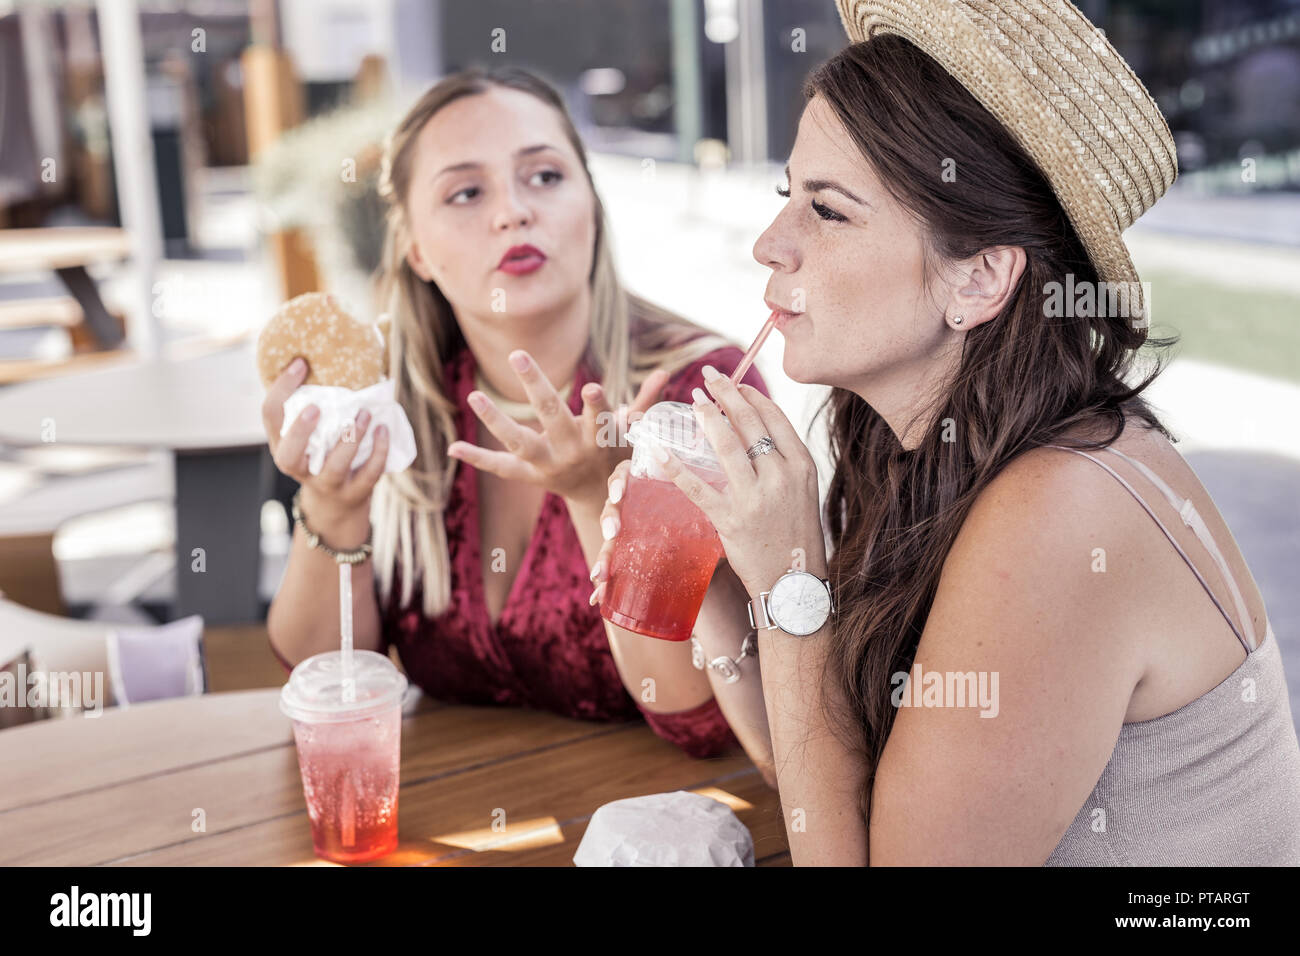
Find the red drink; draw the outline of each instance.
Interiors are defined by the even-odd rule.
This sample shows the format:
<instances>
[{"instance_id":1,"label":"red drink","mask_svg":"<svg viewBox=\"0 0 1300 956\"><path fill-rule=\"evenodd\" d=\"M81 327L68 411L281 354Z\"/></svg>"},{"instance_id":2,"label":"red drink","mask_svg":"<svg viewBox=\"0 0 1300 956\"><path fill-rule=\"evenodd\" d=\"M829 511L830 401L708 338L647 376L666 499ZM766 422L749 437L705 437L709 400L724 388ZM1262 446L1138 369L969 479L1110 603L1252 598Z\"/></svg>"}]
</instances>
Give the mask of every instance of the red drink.
<instances>
[{"instance_id":1,"label":"red drink","mask_svg":"<svg viewBox=\"0 0 1300 956\"><path fill-rule=\"evenodd\" d=\"M633 474L629 479L621 510L621 525L610 559L609 575L600 614L610 622L637 633L672 641L688 641L719 558L724 552L715 529L703 513L672 482Z\"/></svg>"},{"instance_id":2,"label":"red drink","mask_svg":"<svg viewBox=\"0 0 1300 956\"><path fill-rule=\"evenodd\" d=\"M281 693L281 710L292 719L306 806L316 855L339 863L369 861L393 851L398 845L397 807L399 786L402 701L408 682L387 657L372 651L353 651L352 684L349 693L340 651L317 654L296 666Z\"/></svg>"},{"instance_id":3,"label":"red drink","mask_svg":"<svg viewBox=\"0 0 1300 956\"><path fill-rule=\"evenodd\" d=\"M393 707L385 714L347 723L308 723L296 721L294 726L305 799L311 824L313 844L317 855L337 862L361 862L391 853L398 845L397 814L401 720L401 708Z\"/></svg>"}]
</instances>

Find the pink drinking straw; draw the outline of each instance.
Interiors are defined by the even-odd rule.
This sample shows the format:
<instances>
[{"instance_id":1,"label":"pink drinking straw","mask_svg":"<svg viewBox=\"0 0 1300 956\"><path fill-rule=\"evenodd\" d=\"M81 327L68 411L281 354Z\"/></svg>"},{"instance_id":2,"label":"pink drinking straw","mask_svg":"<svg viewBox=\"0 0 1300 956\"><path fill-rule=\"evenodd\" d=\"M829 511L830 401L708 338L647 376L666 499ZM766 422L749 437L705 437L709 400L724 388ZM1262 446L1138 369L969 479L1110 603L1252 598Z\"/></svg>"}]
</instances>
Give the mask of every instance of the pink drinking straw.
<instances>
[{"instance_id":1,"label":"pink drinking straw","mask_svg":"<svg viewBox=\"0 0 1300 956\"><path fill-rule=\"evenodd\" d=\"M773 310L755 339L730 377L730 381L734 384L738 384L752 365L758 352L773 329L779 313Z\"/></svg>"}]
</instances>

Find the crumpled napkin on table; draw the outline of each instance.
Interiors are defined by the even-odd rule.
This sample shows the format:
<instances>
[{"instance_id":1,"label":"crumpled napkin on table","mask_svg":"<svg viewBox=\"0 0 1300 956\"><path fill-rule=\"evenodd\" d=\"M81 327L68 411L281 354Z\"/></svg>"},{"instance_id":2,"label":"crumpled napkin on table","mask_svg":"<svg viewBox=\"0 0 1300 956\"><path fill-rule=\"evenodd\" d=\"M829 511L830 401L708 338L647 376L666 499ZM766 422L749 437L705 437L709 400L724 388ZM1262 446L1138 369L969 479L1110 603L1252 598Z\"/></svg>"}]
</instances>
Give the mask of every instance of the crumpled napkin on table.
<instances>
[{"instance_id":1,"label":"crumpled napkin on table","mask_svg":"<svg viewBox=\"0 0 1300 956\"><path fill-rule=\"evenodd\" d=\"M727 805L704 795L679 790L619 800L601 806L593 815L574 856L576 866L755 866L752 835Z\"/></svg>"},{"instance_id":2,"label":"crumpled napkin on table","mask_svg":"<svg viewBox=\"0 0 1300 956\"><path fill-rule=\"evenodd\" d=\"M302 385L285 400L281 435L286 433L301 411L308 405L315 404L320 410L320 416L307 445L310 474L320 474L326 454L337 444L348 424L353 424L355 441L355 416L364 408L370 411L373 420L360 438L357 452L351 464L352 472L362 466L372 454L374 429L380 425L386 426L390 435L385 472L399 472L405 470L414 460L416 453L414 433L402 407L394 400L394 386L390 378L371 386L356 390L336 386Z\"/></svg>"}]
</instances>

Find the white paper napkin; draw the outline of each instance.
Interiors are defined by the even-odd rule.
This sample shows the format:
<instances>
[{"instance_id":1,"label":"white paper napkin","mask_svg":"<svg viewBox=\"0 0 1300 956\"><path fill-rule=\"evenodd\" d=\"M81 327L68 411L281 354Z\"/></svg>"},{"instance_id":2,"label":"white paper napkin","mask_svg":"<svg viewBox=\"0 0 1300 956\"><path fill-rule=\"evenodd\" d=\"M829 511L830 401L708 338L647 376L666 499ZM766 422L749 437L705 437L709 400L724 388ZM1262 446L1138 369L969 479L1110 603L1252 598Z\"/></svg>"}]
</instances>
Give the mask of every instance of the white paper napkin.
<instances>
[{"instance_id":1,"label":"white paper napkin","mask_svg":"<svg viewBox=\"0 0 1300 956\"><path fill-rule=\"evenodd\" d=\"M726 804L706 796L681 790L613 801L600 807L593 815L574 856L576 866L755 866L752 835Z\"/></svg>"},{"instance_id":2,"label":"white paper napkin","mask_svg":"<svg viewBox=\"0 0 1300 956\"><path fill-rule=\"evenodd\" d=\"M394 386L391 378L358 390L334 386L302 385L285 400L281 435L285 434L305 406L315 404L320 410L320 417L307 445L310 473L315 476L321 472L326 455L344 435L347 427L352 425L352 440L356 440L355 416L364 408L370 411L372 421L359 440L357 452L351 463L352 472L363 465L372 454L374 429L383 424L388 429L389 441L385 472L399 472L405 470L414 460L416 453L414 433L402 407L394 400Z\"/></svg>"}]
</instances>

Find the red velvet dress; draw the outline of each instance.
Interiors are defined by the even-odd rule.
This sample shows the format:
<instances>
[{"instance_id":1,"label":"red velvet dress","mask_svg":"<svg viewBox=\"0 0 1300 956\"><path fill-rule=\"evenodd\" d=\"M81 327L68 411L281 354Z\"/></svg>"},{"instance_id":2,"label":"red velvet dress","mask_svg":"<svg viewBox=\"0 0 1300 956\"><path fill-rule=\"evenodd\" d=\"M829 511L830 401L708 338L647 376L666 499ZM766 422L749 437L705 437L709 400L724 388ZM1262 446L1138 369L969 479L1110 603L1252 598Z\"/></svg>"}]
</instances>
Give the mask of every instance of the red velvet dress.
<instances>
[{"instance_id":1,"label":"red velvet dress","mask_svg":"<svg viewBox=\"0 0 1300 956\"><path fill-rule=\"evenodd\" d=\"M686 711L656 713L647 710L625 688L616 669L598 607L589 605L590 571L563 499L547 491L535 529L496 625L491 624L483 589L476 469L464 461L458 462L445 514L451 569L451 602L444 613L430 620L421 612L422 586L416 581L410 606L399 608L402 567L397 566L391 600L380 608L383 649L395 644L406 675L433 698L450 703L531 707L575 718L613 722L644 718L654 732L693 757L714 756L739 745L714 698ZM448 392L457 409L457 438L476 444L477 417L467 403L476 365L472 351L464 345L447 363ZM744 352L735 346L715 350L672 375L658 399L691 402L691 389L703 386L702 365L711 364L725 375L734 370ZM567 403L574 414L581 413L581 386L595 378L584 361L580 366ZM767 388L753 367L743 379L767 395Z\"/></svg>"}]
</instances>

